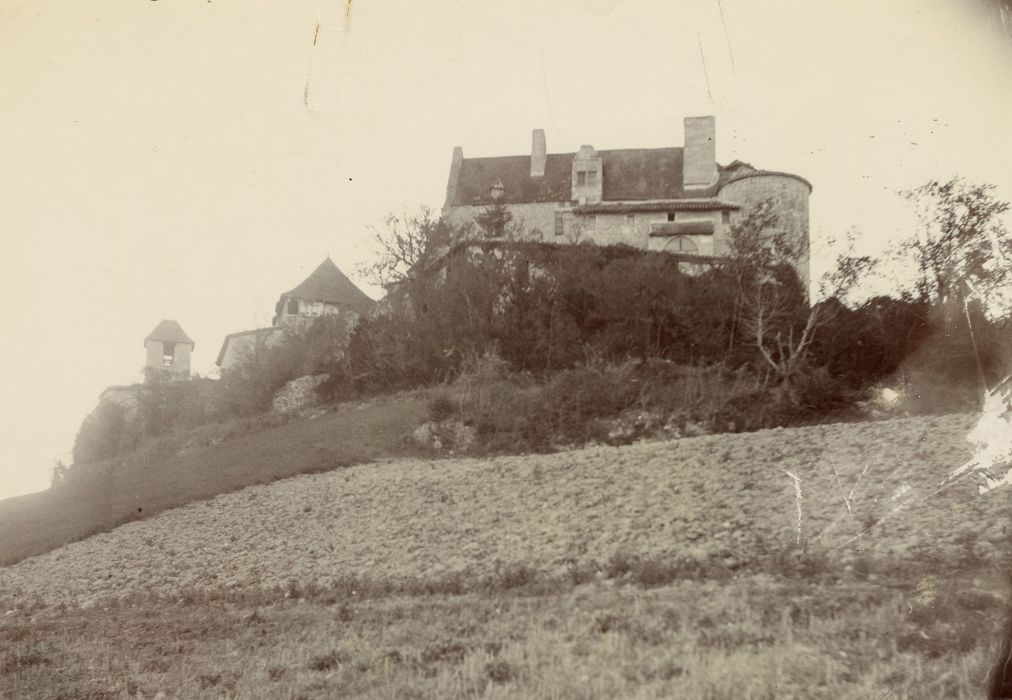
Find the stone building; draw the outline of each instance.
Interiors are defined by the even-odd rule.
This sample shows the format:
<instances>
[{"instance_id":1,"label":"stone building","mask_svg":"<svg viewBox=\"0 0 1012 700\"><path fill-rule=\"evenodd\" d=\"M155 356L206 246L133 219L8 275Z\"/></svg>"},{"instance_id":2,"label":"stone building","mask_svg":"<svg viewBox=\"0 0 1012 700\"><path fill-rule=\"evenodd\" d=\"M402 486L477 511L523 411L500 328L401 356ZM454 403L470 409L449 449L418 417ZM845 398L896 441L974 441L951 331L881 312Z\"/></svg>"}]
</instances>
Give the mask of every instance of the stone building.
<instances>
[{"instance_id":1,"label":"stone building","mask_svg":"<svg viewBox=\"0 0 1012 700\"><path fill-rule=\"evenodd\" d=\"M352 320L368 313L376 303L357 287L333 262L328 256L303 282L291 290L282 294L275 307L274 326L297 325L321 316L340 314Z\"/></svg>"},{"instance_id":2,"label":"stone building","mask_svg":"<svg viewBox=\"0 0 1012 700\"><path fill-rule=\"evenodd\" d=\"M285 329L301 330L316 319L327 316L339 316L346 320L350 329L357 319L373 310L375 302L357 287L336 265L328 256L302 283L281 295L275 306L275 313L271 327L243 331L229 334L225 337L216 361L217 366L223 370L232 369L251 353L277 345L284 337Z\"/></svg>"},{"instance_id":3,"label":"stone building","mask_svg":"<svg viewBox=\"0 0 1012 700\"><path fill-rule=\"evenodd\" d=\"M283 337L283 328L277 327L268 327L233 333L226 335L216 360L216 365L223 370L233 369L253 353L277 345Z\"/></svg>"},{"instance_id":4,"label":"stone building","mask_svg":"<svg viewBox=\"0 0 1012 700\"><path fill-rule=\"evenodd\" d=\"M190 358L195 345L194 341L188 336L177 321L164 319L156 327L144 340L144 345L146 353L146 367L161 370L167 370L182 377L188 377L190 372Z\"/></svg>"},{"instance_id":5,"label":"stone building","mask_svg":"<svg viewBox=\"0 0 1012 700\"><path fill-rule=\"evenodd\" d=\"M715 120L713 116L684 118L684 146L668 148L600 150L584 144L576 153L548 154L543 129L534 130L530 155L465 158L461 147L454 148L442 217L455 226L474 221L491 205L504 204L526 238L564 243L588 241L600 244L623 244L704 257L725 255L731 226L746 216L754 206L769 198L773 203L783 231L808 247L810 183L799 175L756 168L737 159L725 167L715 162ZM799 274L807 285L809 275L807 255L800 263Z\"/></svg>"}]
</instances>

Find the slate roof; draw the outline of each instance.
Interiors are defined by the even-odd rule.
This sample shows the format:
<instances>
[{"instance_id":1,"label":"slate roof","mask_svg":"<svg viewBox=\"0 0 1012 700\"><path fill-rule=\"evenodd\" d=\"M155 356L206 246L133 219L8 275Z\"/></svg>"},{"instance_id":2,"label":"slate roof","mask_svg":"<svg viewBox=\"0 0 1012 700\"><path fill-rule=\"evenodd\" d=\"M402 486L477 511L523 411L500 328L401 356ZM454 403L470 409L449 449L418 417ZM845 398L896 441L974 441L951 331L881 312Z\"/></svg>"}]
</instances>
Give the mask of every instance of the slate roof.
<instances>
[{"instance_id":1,"label":"slate roof","mask_svg":"<svg viewBox=\"0 0 1012 700\"><path fill-rule=\"evenodd\" d=\"M149 340L153 340L162 342L185 343L195 347L194 342L183 330L178 322L174 320L163 319L149 335L145 339L145 343Z\"/></svg>"},{"instance_id":2,"label":"slate roof","mask_svg":"<svg viewBox=\"0 0 1012 700\"><path fill-rule=\"evenodd\" d=\"M327 257L303 282L291 290L283 294L281 298L292 297L307 301L319 301L345 305L358 312L363 314L373 307L374 301L363 292Z\"/></svg>"},{"instance_id":3,"label":"slate roof","mask_svg":"<svg viewBox=\"0 0 1012 700\"><path fill-rule=\"evenodd\" d=\"M683 187L683 147L603 150L596 152L602 161L603 175L602 200L607 201L694 199L713 197L725 184L734 180L761 175L786 175L801 180L811 188L810 183L796 175L774 171L755 170L747 163L735 161L727 166L718 166L718 180L713 186L686 192ZM506 189L501 201L506 204L525 203L570 202L572 195L572 165L575 153L547 154L544 177L530 177L530 155L496 157L464 158L461 162L457 185L451 206L483 206L493 202L490 192L493 184L499 179Z\"/></svg>"}]
</instances>

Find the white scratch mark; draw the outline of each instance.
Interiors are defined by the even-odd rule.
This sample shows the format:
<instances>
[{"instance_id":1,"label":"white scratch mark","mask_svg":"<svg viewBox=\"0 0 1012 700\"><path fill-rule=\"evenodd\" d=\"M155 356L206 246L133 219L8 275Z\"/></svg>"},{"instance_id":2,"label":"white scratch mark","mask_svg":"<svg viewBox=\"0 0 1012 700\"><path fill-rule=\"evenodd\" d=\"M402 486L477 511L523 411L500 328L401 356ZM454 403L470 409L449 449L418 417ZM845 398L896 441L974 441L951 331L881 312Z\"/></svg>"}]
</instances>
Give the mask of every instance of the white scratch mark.
<instances>
[{"instance_id":1,"label":"white scratch mark","mask_svg":"<svg viewBox=\"0 0 1012 700\"><path fill-rule=\"evenodd\" d=\"M796 497L797 513L797 544L800 548L802 537L802 496L801 481L799 477L793 473L785 469L780 469L786 474L793 479Z\"/></svg>"},{"instance_id":2,"label":"white scratch mark","mask_svg":"<svg viewBox=\"0 0 1012 700\"><path fill-rule=\"evenodd\" d=\"M855 521L850 500L844 491L841 479L835 464L831 464L834 474L848 513L852 521ZM853 493L853 489L851 493Z\"/></svg>"},{"instance_id":3,"label":"white scratch mark","mask_svg":"<svg viewBox=\"0 0 1012 700\"><path fill-rule=\"evenodd\" d=\"M697 31L697 41L699 48L706 85L708 96L712 102L712 95L710 87L710 84L707 67L700 36Z\"/></svg>"},{"instance_id":4,"label":"white scratch mark","mask_svg":"<svg viewBox=\"0 0 1012 700\"><path fill-rule=\"evenodd\" d=\"M736 77L736 69L733 51L732 48L726 23L724 12L722 6L721 0L716 0L727 45L727 46L733 72Z\"/></svg>"}]
</instances>

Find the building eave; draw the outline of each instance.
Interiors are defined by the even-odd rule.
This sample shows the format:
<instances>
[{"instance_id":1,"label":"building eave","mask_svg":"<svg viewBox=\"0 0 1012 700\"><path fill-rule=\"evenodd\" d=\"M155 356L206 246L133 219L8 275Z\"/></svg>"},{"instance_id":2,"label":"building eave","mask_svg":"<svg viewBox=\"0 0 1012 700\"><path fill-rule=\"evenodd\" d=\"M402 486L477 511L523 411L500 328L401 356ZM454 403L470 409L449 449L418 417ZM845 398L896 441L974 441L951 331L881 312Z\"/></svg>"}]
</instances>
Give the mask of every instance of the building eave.
<instances>
[{"instance_id":1,"label":"building eave","mask_svg":"<svg viewBox=\"0 0 1012 700\"><path fill-rule=\"evenodd\" d=\"M574 206L572 210L575 214L591 214L604 213L621 214L645 212L686 211L715 211L736 210L740 209L740 205L722 200L709 198L701 199L677 199L642 201L604 202Z\"/></svg>"},{"instance_id":2,"label":"building eave","mask_svg":"<svg viewBox=\"0 0 1012 700\"><path fill-rule=\"evenodd\" d=\"M743 170L730 178L719 187L718 192L728 185L741 180L756 177L772 176L781 177L786 177L798 180L807 186L810 194L814 191L812 184L804 178L795 174L781 171L765 170Z\"/></svg>"}]
</instances>

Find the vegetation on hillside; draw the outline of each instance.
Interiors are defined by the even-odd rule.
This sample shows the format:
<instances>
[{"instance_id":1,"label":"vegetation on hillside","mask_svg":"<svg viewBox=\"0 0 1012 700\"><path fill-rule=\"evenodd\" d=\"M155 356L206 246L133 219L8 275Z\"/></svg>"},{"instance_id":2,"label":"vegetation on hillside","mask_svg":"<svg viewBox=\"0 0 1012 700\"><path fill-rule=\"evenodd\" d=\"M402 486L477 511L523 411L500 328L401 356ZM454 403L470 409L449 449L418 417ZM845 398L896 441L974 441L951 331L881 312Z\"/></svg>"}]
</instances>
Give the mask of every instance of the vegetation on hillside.
<instances>
[{"instance_id":1,"label":"vegetation on hillside","mask_svg":"<svg viewBox=\"0 0 1012 700\"><path fill-rule=\"evenodd\" d=\"M912 412L976 409L984 386L992 385L1011 370L1006 349L1012 336L999 282L1010 278L1012 242L1001 220L1009 205L995 198L992 189L956 180L930 183L904 195L919 207L923 229L895 246L894 257L920 272L908 288L855 303L850 299L880 261L855 251L852 239L837 255L834 266L810 291L798 276L810 253L805 246L781 233L771 205L762 203L731 229L729 254L716 266L697 266L678 256L623 246L554 245L524 240L518 224L493 207L480 216L480 225L454 229L425 209L415 216L391 217L376 235L377 260L362 272L389 288L382 312L349 328L337 318L322 319L301 332L289 332L281 345L259 348L219 381L172 382L150 373L135 409L104 401L81 427L69 476L84 465L130 453L152 437L270 411L273 394L289 380L308 374L327 374L318 392L330 404L408 389L436 387L436 399L454 406L453 417L477 431L477 450L540 449L614 437L616 424L636 412L636 430L616 429L621 441L669 426L668 434L684 434L687 424L706 431L744 430L849 417L872 388L885 381L899 390L903 411ZM497 397L494 405L473 401L476 376Z\"/></svg>"}]
</instances>

